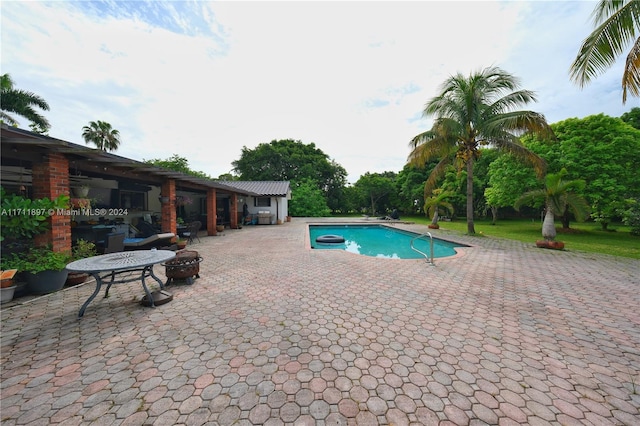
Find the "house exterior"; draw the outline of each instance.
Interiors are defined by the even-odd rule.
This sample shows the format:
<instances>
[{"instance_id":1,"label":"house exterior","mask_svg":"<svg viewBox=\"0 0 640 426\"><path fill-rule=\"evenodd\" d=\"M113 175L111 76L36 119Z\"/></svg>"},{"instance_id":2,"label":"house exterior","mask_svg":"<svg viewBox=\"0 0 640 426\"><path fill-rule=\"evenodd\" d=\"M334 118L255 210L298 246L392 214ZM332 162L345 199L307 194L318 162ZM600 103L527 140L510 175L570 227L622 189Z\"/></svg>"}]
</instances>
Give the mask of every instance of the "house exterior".
<instances>
[{"instance_id":1,"label":"house exterior","mask_svg":"<svg viewBox=\"0 0 640 426\"><path fill-rule=\"evenodd\" d=\"M252 220L247 223L262 224L276 224L286 222L288 215L288 202L291 198L291 190L289 181L222 181L223 184L244 193L249 194L245 199L239 202L243 206L237 210Z\"/></svg>"},{"instance_id":2,"label":"house exterior","mask_svg":"<svg viewBox=\"0 0 640 426\"><path fill-rule=\"evenodd\" d=\"M161 232L177 233L177 226L180 221L201 221L208 235L216 235L218 223L235 229L242 224L244 203L251 214L267 211L274 216L273 224L287 217L287 201L290 197L289 182L226 182L196 177L158 167L103 151L2 124L1 131L1 160L0 175L2 187L10 193L20 193L30 198L55 198L61 195L67 195L91 204L90 209L72 208L68 214L55 214L50 217L50 230L44 235L38 236L38 243L51 245L54 251L70 251L74 236L83 227L91 227L101 222L116 223L126 228L138 220L153 221ZM78 196L87 187L88 193Z\"/></svg>"}]
</instances>

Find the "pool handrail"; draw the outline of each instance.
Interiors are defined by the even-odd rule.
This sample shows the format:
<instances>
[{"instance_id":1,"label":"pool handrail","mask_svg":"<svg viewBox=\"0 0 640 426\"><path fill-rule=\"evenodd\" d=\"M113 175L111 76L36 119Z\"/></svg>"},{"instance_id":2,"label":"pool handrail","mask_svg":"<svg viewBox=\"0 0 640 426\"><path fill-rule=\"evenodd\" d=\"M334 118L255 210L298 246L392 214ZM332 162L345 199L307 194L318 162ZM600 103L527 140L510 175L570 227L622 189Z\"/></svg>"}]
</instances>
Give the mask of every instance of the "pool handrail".
<instances>
[{"instance_id":1,"label":"pool handrail","mask_svg":"<svg viewBox=\"0 0 640 426\"><path fill-rule=\"evenodd\" d=\"M434 254L434 248L433 237L430 232L426 232L417 236L412 239L410 243L411 249L424 256L427 261L431 266L435 266L434 261L433 252ZM430 240L430 256L415 247L413 242L416 240L428 236Z\"/></svg>"}]
</instances>

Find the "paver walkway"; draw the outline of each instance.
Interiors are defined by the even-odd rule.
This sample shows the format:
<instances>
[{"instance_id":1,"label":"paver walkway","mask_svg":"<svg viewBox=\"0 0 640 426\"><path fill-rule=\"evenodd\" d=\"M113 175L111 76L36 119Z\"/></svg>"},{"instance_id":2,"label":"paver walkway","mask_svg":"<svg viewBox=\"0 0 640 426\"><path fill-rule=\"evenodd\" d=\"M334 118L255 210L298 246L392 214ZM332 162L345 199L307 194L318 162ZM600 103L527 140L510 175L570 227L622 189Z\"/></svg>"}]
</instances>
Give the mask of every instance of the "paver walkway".
<instances>
[{"instance_id":1,"label":"paver walkway","mask_svg":"<svg viewBox=\"0 0 640 426\"><path fill-rule=\"evenodd\" d=\"M97 297L80 320L76 317L80 306L94 288L92 284L72 288L1 311L1 424L251 425L500 424L547 424L640 425L640 262L631 259L538 249L534 245L487 238L454 237L456 241L474 244L463 255L429 266L422 261L377 259L336 251L309 250L304 218L278 226L258 226L226 231L224 236L208 237L192 246L205 258L195 285L170 285L175 300L154 309L138 305L143 289L136 283L113 287L108 299ZM423 225L393 225L423 231Z\"/></svg>"}]
</instances>

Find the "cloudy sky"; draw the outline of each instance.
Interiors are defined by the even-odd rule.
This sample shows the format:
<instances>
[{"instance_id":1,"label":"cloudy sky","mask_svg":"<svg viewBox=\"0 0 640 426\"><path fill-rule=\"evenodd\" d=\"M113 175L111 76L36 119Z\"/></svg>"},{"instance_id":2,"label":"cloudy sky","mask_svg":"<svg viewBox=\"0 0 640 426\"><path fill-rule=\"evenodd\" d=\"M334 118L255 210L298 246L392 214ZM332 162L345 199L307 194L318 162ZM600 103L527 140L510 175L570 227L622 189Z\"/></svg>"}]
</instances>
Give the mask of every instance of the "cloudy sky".
<instances>
[{"instance_id":1,"label":"cloudy sky","mask_svg":"<svg viewBox=\"0 0 640 426\"><path fill-rule=\"evenodd\" d=\"M365 172L400 171L407 160L409 139L432 126L429 118L422 117L422 108L448 76L459 72L466 74L494 64L520 78L523 88L535 91L539 100L529 108L544 114L549 122L601 113L616 117L640 104L636 97L622 105L620 83L623 59L583 90L569 81L568 70L581 43L593 28L590 16L595 4L591 1L558 1L288 2L122 1L86 2L1 1L1 72L11 74L17 88L35 92L49 103L50 136L84 145L81 128L90 121L105 120L121 132L122 146L116 153L139 160L169 157L175 153L187 158L191 167L215 177L230 172L244 145L250 149L276 139L293 139L314 144L348 171L351 183ZM28 121L18 118L22 128L29 129Z\"/></svg>"}]
</instances>

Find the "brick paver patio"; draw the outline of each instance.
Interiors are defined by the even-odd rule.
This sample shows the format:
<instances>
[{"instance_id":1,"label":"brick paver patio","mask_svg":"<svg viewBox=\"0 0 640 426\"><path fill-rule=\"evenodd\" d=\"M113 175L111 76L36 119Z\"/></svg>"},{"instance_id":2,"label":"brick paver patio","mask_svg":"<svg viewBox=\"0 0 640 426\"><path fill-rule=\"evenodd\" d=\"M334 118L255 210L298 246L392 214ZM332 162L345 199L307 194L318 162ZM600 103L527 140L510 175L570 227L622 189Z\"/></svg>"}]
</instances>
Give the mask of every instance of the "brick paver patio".
<instances>
[{"instance_id":1,"label":"brick paver patio","mask_svg":"<svg viewBox=\"0 0 640 426\"><path fill-rule=\"evenodd\" d=\"M309 250L304 218L278 226L258 226L226 231L224 236L206 237L191 247L202 254L201 277L194 285L170 285L175 300L153 309L138 305L143 292L139 283L115 286L106 300L98 295L81 320L76 317L80 306L94 288L91 283L2 309L1 382L1 416L3 425L25 424L230 425L320 425L545 424L640 425L640 261L567 251L549 251L526 244L489 238L449 237L473 245L455 258L437 261L435 268L421 261L377 259L336 251ZM425 232L424 225L393 225ZM164 279L164 267L155 270Z\"/></svg>"}]
</instances>

